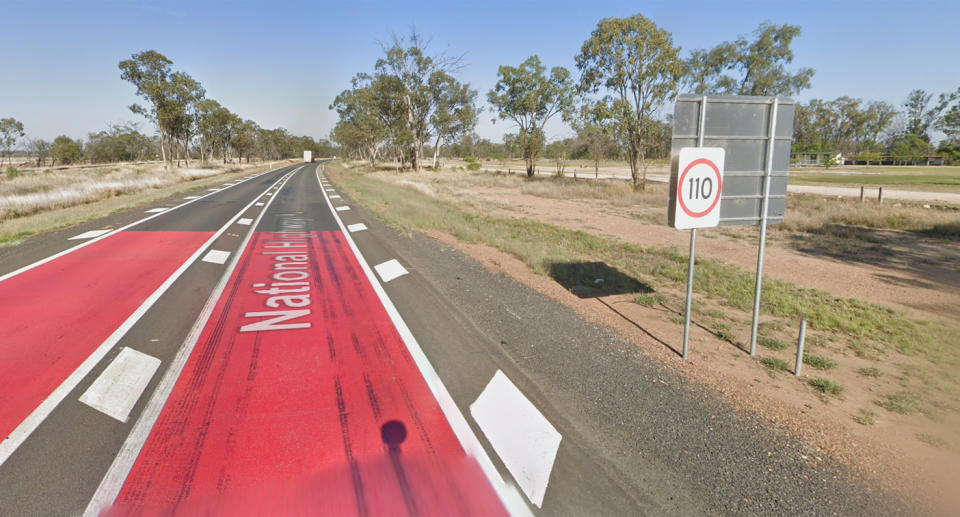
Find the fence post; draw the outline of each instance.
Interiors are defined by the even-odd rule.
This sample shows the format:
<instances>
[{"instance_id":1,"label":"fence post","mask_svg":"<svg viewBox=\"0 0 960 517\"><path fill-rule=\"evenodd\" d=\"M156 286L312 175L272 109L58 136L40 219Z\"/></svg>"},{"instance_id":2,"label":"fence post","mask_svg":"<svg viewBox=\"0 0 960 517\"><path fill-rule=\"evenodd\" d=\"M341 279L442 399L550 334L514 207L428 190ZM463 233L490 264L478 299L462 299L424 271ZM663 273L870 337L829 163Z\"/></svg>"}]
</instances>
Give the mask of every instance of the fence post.
<instances>
[{"instance_id":1,"label":"fence post","mask_svg":"<svg viewBox=\"0 0 960 517\"><path fill-rule=\"evenodd\" d=\"M861 186L860 191L860 201L861 203L864 201L865 193L865 187L863 186Z\"/></svg>"},{"instance_id":2,"label":"fence post","mask_svg":"<svg viewBox=\"0 0 960 517\"><path fill-rule=\"evenodd\" d=\"M805 336L807 322L805 318L801 320L798 341L797 352L795 366L795 376L800 376L802 368Z\"/></svg>"},{"instance_id":3,"label":"fence post","mask_svg":"<svg viewBox=\"0 0 960 517\"><path fill-rule=\"evenodd\" d=\"M881 204L883 203L883 187L879 187L878 192L878 203Z\"/></svg>"}]
</instances>

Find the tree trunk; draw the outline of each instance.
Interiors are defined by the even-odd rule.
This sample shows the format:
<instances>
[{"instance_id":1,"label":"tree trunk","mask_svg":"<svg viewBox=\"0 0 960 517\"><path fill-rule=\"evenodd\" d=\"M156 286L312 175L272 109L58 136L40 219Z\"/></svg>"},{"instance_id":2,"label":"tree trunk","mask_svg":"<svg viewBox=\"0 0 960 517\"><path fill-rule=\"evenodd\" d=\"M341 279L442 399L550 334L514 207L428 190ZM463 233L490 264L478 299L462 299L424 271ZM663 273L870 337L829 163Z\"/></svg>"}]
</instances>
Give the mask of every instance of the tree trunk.
<instances>
[{"instance_id":1,"label":"tree trunk","mask_svg":"<svg viewBox=\"0 0 960 517\"><path fill-rule=\"evenodd\" d=\"M439 156L441 143L442 139L438 134L437 138L434 151L433 168L438 170L439 166Z\"/></svg>"},{"instance_id":2,"label":"tree trunk","mask_svg":"<svg viewBox=\"0 0 960 517\"><path fill-rule=\"evenodd\" d=\"M161 143L160 141L161 155L164 169L167 170L167 164L165 144L165 134L161 129L160 133Z\"/></svg>"}]
</instances>

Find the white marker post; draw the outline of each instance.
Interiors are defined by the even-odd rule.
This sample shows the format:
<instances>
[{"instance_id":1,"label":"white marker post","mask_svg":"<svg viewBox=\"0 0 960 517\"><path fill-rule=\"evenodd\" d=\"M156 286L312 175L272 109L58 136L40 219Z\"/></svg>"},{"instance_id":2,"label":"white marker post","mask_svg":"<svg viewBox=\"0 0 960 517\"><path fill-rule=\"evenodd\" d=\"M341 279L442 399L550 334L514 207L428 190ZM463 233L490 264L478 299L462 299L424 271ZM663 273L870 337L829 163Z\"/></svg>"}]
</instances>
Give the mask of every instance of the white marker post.
<instances>
[{"instance_id":1,"label":"white marker post","mask_svg":"<svg viewBox=\"0 0 960 517\"><path fill-rule=\"evenodd\" d=\"M725 152L724 148L698 148L682 148L679 153L678 172L674 189L677 195L673 208L672 218L673 226L678 229L691 229L682 351L683 360L688 360L689 336L691 314L696 232L697 228L714 227L719 224L720 200L723 182L723 172Z\"/></svg>"}]
</instances>

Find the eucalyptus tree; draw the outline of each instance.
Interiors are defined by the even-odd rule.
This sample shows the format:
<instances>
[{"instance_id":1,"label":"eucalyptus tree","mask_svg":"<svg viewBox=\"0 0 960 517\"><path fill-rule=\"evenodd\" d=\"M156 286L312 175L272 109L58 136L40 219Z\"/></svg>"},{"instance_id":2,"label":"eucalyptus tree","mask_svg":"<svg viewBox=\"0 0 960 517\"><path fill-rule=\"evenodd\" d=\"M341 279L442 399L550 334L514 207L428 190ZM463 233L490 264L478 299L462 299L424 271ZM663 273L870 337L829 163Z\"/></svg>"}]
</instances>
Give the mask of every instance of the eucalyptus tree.
<instances>
[{"instance_id":1,"label":"eucalyptus tree","mask_svg":"<svg viewBox=\"0 0 960 517\"><path fill-rule=\"evenodd\" d=\"M556 115L572 108L574 90L570 72L564 67L553 67L547 76L545 67L537 56L531 56L517 67L503 65L499 67L497 84L487 94L488 101L495 107L499 119L509 120L517 125L520 148L524 157L528 178L535 174L536 159L543 144L543 130L547 122Z\"/></svg>"},{"instance_id":2,"label":"eucalyptus tree","mask_svg":"<svg viewBox=\"0 0 960 517\"><path fill-rule=\"evenodd\" d=\"M404 114L403 122L410 141L403 144L409 151L413 169L419 173L422 169L422 158L424 142L430 137L429 119L436 105L436 98L430 84L431 77L438 72L450 72L458 66L458 60L441 55L432 56L427 53L428 41L415 31L406 39L394 35L391 47L383 46L385 56L377 60L375 67L375 75L379 78L393 77L396 81L398 98L402 103Z\"/></svg>"},{"instance_id":3,"label":"eucalyptus tree","mask_svg":"<svg viewBox=\"0 0 960 517\"><path fill-rule=\"evenodd\" d=\"M121 78L133 84L136 88L136 94L150 103L147 107L135 103L128 108L133 112L143 116L155 124L160 135L161 154L165 167L169 167L167 151L168 142L172 137L174 120L170 115L171 92L170 81L172 61L160 53L153 50L149 50L131 55L130 59L121 61L118 65L121 71Z\"/></svg>"},{"instance_id":4,"label":"eucalyptus tree","mask_svg":"<svg viewBox=\"0 0 960 517\"><path fill-rule=\"evenodd\" d=\"M338 112L339 119L331 134L331 138L346 150L349 154L369 162L371 166L375 165L381 148L385 145L389 132L389 126L384 123L385 118L378 103L378 94L368 82L366 75L353 78L351 89L345 90L339 94L329 108Z\"/></svg>"},{"instance_id":5,"label":"eucalyptus tree","mask_svg":"<svg viewBox=\"0 0 960 517\"><path fill-rule=\"evenodd\" d=\"M25 135L23 123L11 117L0 119L0 149L3 153L3 157L9 161L18 140Z\"/></svg>"},{"instance_id":6,"label":"eucalyptus tree","mask_svg":"<svg viewBox=\"0 0 960 517\"><path fill-rule=\"evenodd\" d=\"M439 166L440 147L446 143L456 141L459 137L472 133L476 125L478 117L478 111L475 105L477 92L471 89L468 84L463 84L445 72L439 71L431 76L429 80L430 88L435 97L435 108L429 120L435 138L433 166L436 170Z\"/></svg>"},{"instance_id":7,"label":"eucalyptus tree","mask_svg":"<svg viewBox=\"0 0 960 517\"><path fill-rule=\"evenodd\" d=\"M614 138L615 130L615 122L612 118L607 104L603 102L594 102L588 99L584 99L576 110L571 110L565 113L564 119L576 133L579 141L586 148L594 162L595 178L597 178L600 162L608 151L616 145Z\"/></svg>"},{"instance_id":8,"label":"eucalyptus tree","mask_svg":"<svg viewBox=\"0 0 960 517\"><path fill-rule=\"evenodd\" d=\"M37 167L43 166L50 152L52 146L51 142L41 139L30 139L29 144L29 151L36 157L37 163Z\"/></svg>"},{"instance_id":9,"label":"eucalyptus tree","mask_svg":"<svg viewBox=\"0 0 960 517\"><path fill-rule=\"evenodd\" d=\"M761 23L753 34L754 38L750 40L740 35L735 42L724 42L710 50L699 49L692 51L690 57L686 62L687 83L697 93L707 93L770 96L795 94L809 87L815 70L808 68L801 68L794 71L787 70L786 66L793 62L794 54L790 47L793 40L801 34L801 27L787 24L781 25Z\"/></svg>"},{"instance_id":10,"label":"eucalyptus tree","mask_svg":"<svg viewBox=\"0 0 960 517\"><path fill-rule=\"evenodd\" d=\"M179 144L177 153L179 166L180 149L182 150L189 167L189 143L197 133L196 116L198 105L205 97L205 91L200 83L184 72L175 72L170 76L168 99L162 106L160 110L161 117L166 121L169 128L171 137L170 147L172 148L174 140ZM171 159L173 153L171 148Z\"/></svg>"},{"instance_id":11,"label":"eucalyptus tree","mask_svg":"<svg viewBox=\"0 0 960 517\"><path fill-rule=\"evenodd\" d=\"M679 54L680 49L674 46L671 34L660 28L652 21L639 13L628 18L608 18L601 20L585 42L575 60L581 73L580 92L585 95L602 95L601 101L607 104L611 118L615 121L617 136L626 144L633 183L645 188L647 139L652 138L652 131L659 127L653 119L667 98L674 95L685 69Z\"/></svg>"}]
</instances>

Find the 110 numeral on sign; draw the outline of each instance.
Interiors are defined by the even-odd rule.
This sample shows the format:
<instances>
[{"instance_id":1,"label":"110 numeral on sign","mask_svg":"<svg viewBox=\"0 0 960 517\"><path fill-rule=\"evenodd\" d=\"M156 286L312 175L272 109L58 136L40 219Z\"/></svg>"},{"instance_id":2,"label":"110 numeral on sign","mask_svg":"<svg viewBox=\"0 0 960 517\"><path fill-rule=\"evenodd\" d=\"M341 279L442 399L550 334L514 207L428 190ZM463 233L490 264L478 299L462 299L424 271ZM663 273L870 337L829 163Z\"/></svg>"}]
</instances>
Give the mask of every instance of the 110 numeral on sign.
<instances>
[{"instance_id":1,"label":"110 numeral on sign","mask_svg":"<svg viewBox=\"0 0 960 517\"><path fill-rule=\"evenodd\" d=\"M717 226L719 222L720 202L723 184L724 148L682 148L679 154L678 165L671 191L676 195L671 201L671 225L678 229L700 228Z\"/></svg>"}]
</instances>

